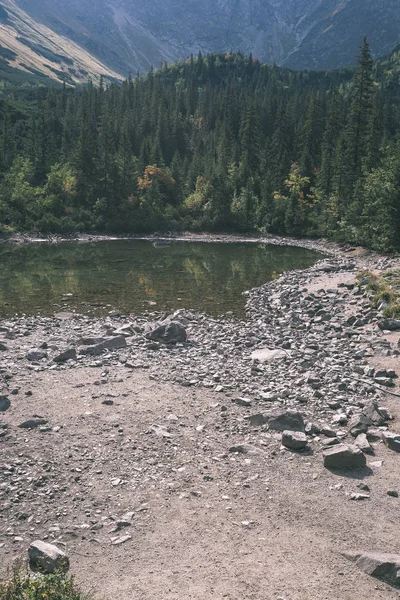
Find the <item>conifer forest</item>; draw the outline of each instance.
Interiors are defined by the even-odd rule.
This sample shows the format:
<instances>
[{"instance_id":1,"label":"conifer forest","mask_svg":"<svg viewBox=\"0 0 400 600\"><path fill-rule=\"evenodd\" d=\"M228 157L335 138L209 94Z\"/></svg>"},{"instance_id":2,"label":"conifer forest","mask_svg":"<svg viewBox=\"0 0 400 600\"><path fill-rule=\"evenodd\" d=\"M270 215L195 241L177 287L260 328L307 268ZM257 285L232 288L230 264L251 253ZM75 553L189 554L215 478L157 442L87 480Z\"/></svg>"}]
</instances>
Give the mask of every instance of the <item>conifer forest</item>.
<instances>
[{"instance_id":1,"label":"conifer forest","mask_svg":"<svg viewBox=\"0 0 400 600\"><path fill-rule=\"evenodd\" d=\"M400 52L374 63L366 40L360 50L358 68L332 71L297 71L261 64L257 58L236 54L197 56L118 83L90 84L80 88L0 83L0 229L6 231L138 233L161 231L260 232L294 236L325 237L388 252L400 248Z\"/></svg>"}]
</instances>

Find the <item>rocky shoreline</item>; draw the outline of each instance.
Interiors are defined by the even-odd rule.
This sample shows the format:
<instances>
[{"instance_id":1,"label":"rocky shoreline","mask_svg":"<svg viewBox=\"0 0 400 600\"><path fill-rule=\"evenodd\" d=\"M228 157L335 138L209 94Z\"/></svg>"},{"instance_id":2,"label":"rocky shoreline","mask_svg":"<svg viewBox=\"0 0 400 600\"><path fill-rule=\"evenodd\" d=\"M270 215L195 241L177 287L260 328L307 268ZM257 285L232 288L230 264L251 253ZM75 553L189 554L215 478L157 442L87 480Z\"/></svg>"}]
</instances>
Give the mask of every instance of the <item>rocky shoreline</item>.
<instances>
[{"instance_id":1,"label":"rocky shoreline","mask_svg":"<svg viewBox=\"0 0 400 600\"><path fill-rule=\"evenodd\" d=\"M204 482L215 480L211 465L225 465L225 485L243 460L255 464L251 488L260 475L260 457L275 458L276 471L269 479L284 477L292 459L319 469L339 467L355 469L354 485L345 493L349 500L374 502L373 484L362 484L365 469L372 482L384 463L399 465L400 427L398 420L400 329L386 330L382 314L371 308L366 287L356 283L357 272L366 267L378 270L399 267L398 259L331 248L331 256L307 270L286 273L279 279L247 293L247 319L240 322L229 317L218 319L181 310L172 315L132 318L115 312L98 319L63 312L52 318L32 317L0 320L0 506L0 551L6 564L35 538L66 544L77 551L89 543L126 547L132 540L132 527L145 532L153 502L148 501L149 490L185 498L202 498ZM201 486L194 476L183 485L179 474L189 462L201 470ZM395 499L400 491L389 483L394 480L389 472L384 495ZM152 385L167 389L165 400L146 394ZM135 416L137 394L146 396L147 408ZM253 528L251 520L244 518L239 528ZM140 429L128 432L132 418ZM384 548L393 551L390 534ZM392 598L390 593L369 597ZM78 392L83 404L77 410ZM341 598L356 598L343 592ZM53 387L54 398L47 397ZM299 477L291 471L294 482Z\"/></svg>"}]
</instances>

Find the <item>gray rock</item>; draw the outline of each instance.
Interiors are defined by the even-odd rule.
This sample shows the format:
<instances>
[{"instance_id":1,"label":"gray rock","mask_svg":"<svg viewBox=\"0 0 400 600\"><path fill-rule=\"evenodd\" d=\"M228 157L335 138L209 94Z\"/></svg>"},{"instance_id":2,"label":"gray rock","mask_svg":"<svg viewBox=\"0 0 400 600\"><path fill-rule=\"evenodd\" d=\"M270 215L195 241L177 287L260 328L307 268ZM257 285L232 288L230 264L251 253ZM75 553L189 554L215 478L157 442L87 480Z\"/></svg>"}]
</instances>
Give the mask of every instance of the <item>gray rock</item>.
<instances>
[{"instance_id":1,"label":"gray rock","mask_svg":"<svg viewBox=\"0 0 400 600\"><path fill-rule=\"evenodd\" d=\"M392 432L386 431L382 432L382 439L386 446L390 449L397 452L400 452L400 434L392 433L394 432Z\"/></svg>"},{"instance_id":2,"label":"gray rock","mask_svg":"<svg viewBox=\"0 0 400 600\"><path fill-rule=\"evenodd\" d=\"M254 455L262 453L262 451L258 448L250 445L244 444L239 444L230 447L228 451L232 453L245 454L249 454Z\"/></svg>"},{"instance_id":3,"label":"gray rock","mask_svg":"<svg viewBox=\"0 0 400 600\"><path fill-rule=\"evenodd\" d=\"M268 416L268 422L269 428L278 431L282 431L305 432L305 425L304 420L302 416L299 412L291 410L287 411L273 414Z\"/></svg>"},{"instance_id":4,"label":"gray rock","mask_svg":"<svg viewBox=\"0 0 400 600\"><path fill-rule=\"evenodd\" d=\"M233 398L233 402L239 406L246 407L250 407L252 403L251 400L243 397L238 397L234 399Z\"/></svg>"},{"instance_id":5,"label":"gray rock","mask_svg":"<svg viewBox=\"0 0 400 600\"><path fill-rule=\"evenodd\" d=\"M145 335L147 339L154 341L160 341L165 343L170 344L182 343L187 341L187 333L185 327L181 323L172 321L165 323L158 324L148 330Z\"/></svg>"},{"instance_id":6,"label":"gray rock","mask_svg":"<svg viewBox=\"0 0 400 600\"><path fill-rule=\"evenodd\" d=\"M356 551L352 552L346 552L342 555L354 562L359 568L369 575L384 581L396 587L400 587L400 555L380 553L364 553Z\"/></svg>"},{"instance_id":7,"label":"gray rock","mask_svg":"<svg viewBox=\"0 0 400 600\"><path fill-rule=\"evenodd\" d=\"M399 319L389 318L379 320L378 325L381 330L396 331L400 331L400 321Z\"/></svg>"},{"instance_id":8,"label":"gray rock","mask_svg":"<svg viewBox=\"0 0 400 600\"><path fill-rule=\"evenodd\" d=\"M362 413L353 417L348 424L348 430L353 437L357 437L361 434L366 434L369 427L372 423L371 419Z\"/></svg>"},{"instance_id":9,"label":"gray rock","mask_svg":"<svg viewBox=\"0 0 400 600\"><path fill-rule=\"evenodd\" d=\"M268 363L279 359L286 358L288 354L284 350L276 349L272 350L268 349L259 349L252 352L251 357L252 361L257 361L261 363Z\"/></svg>"},{"instance_id":10,"label":"gray rock","mask_svg":"<svg viewBox=\"0 0 400 600\"><path fill-rule=\"evenodd\" d=\"M34 541L29 548L28 553L30 568L34 571L38 571L47 574L51 574L58 571L66 573L69 569L69 558L64 552L54 545L41 541Z\"/></svg>"},{"instance_id":11,"label":"gray rock","mask_svg":"<svg viewBox=\"0 0 400 600\"><path fill-rule=\"evenodd\" d=\"M39 418L34 418L27 420L20 424L18 427L24 429L34 429L47 424L49 422L45 419Z\"/></svg>"},{"instance_id":12,"label":"gray rock","mask_svg":"<svg viewBox=\"0 0 400 600\"><path fill-rule=\"evenodd\" d=\"M9 399L6 395L0 395L0 412L4 412L6 411L10 408L11 404L10 400Z\"/></svg>"},{"instance_id":13,"label":"gray rock","mask_svg":"<svg viewBox=\"0 0 400 600\"><path fill-rule=\"evenodd\" d=\"M106 340L104 337L99 337L95 338L88 337L86 338L82 338L78 341L80 345L88 346L92 346L100 344Z\"/></svg>"},{"instance_id":14,"label":"gray rock","mask_svg":"<svg viewBox=\"0 0 400 600\"><path fill-rule=\"evenodd\" d=\"M102 354L106 350L115 350L127 347L126 346L126 340L125 336L119 336L106 339L101 342L97 344L92 346L88 346L80 350L80 354L92 356L98 356Z\"/></svg>"},{"instance_id":15,"label":"gray rock","mask_svg":"<svg viewBox=\"0 0 400 600\"><path fill-rule=\"evenodd\" d=\"M341 469L346 470L364 468L366 465L366 458L362 451L357 447L344 444L339 444L328 449L323 452L324 462L324 467L331 469Z\"/></svg>"},{"instance_id":16,"label":"gray rock","mask_svg":"<svg viewBox=\"0 0 400 600\"><path fill-rule=\"evenodd\" d=\"M55 357L53 359L54 362L58 363L62 363L72 359L73 360L77 360L77 353L75 348L71 348L64 351Z\"/></svg>"},{"instance_id":17,"label":"gray rock","mask_svg":"<svg viewBox=\"0 0 400 600\"><path fill-rule=\"evenodd\" d=\"M350 497L351 500L356 501L368 500L370 499L370 495L369 494L357 493L352 493Z\"/></svg>"},{"instance_id":18,"label":"gray rock","mask_svg":"<svg viewBox=\"0 0 400 600\"><path fill-rule=\"evenodd\" d=\"M259 427L264 425L268 423L268 419L264 414L260 413L245 417L245 418L249 423L252 427Z\"/></svg>"},{"instance_id":19,"label":"gray rock","mask_svg":"<svg viewBox=\"0 0 400 600\"><path fill-rule=\"evenodd\" d=\"M26 356L29 361L34 362L39 361L43 359L48 357L48 355L45 351L37 349L33 349L29 351L28 351Z\"/></svg>"},{"instance_id":20,"label":"gray rock","mask_svg":"<svg viewBox=\"0 0 400 600\"><path fill-rule=\"evenodd\" d=\"M288 431L284 431L282 434L282 445L288 449L297 450L303 450L307 445L307 437L304 432Z\"/></svg>"},{"instance_id":21,"label":"gray rock","mask_svg":"<svg viewBox=\"0 0 400 600\"><path fill-rule=\"evenodd\" d=\"M363 452L366 454L374 455L374 451L369 442L365 433L360 433L362 434L358 435L355 441L355 445Z\"/></svg>"}]
</instances>

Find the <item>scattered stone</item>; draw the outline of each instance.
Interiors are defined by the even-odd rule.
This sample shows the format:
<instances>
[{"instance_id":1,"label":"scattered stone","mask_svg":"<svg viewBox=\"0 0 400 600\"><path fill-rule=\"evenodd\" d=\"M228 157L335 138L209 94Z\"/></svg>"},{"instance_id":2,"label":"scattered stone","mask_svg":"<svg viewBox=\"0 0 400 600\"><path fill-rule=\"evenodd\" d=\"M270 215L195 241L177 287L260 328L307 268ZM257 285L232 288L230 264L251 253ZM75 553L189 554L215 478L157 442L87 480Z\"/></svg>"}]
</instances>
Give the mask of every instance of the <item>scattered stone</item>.
<instances>
[{"instance_id":1,"label":"scattered stone","mask_svg":"<svg viewBox=\"0 0 400 600\"><path fill-rule=\"evenodd\" d=\"M55 572L67 572L69 569L69 558L64 552L54 545L41 541L35 541L30 546L28 552L29 562L31 570L41 572L47 574L51 574Z\"/></svg>"},{"instance_id":2,"label":"scattered stone","mask_svg":"<svg viewBox=\"0 0 400 600\"><path fill-rule=\"evenodd\" d=\"M324 462L324 466L329 469L340 469L347 470L364 468L366 465L366 458L362 451L357 447L344 444L340 444L328 449L323 452Z\"/></svg>"}]
</instances>

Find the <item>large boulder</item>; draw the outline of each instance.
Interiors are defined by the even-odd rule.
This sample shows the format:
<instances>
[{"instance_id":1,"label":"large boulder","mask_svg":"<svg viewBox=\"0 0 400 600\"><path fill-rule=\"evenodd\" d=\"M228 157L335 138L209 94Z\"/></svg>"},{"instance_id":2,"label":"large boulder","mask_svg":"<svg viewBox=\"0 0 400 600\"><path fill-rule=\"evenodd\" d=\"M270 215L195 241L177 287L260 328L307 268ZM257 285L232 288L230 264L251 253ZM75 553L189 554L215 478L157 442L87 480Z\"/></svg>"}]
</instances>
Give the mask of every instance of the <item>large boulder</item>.
<instances>
[{"instance_id":1,"label":"large boulder","mask_svg":"<svg viewBox=\"0 0 400 600\"><path fill-rule=\"evenodd\" d=\"M340 469L347 470L363 468L366 466L366 458L363 452L357 447L344 444L338 444L328 449L323 452L324 462L324 466L329 469Z\"/></svg>"},{"instance_id":2,"label":"large boulder","mask_svg":"<svg viewBox=\"0 0 400 600\"><path fill-rule=\"evenodd\" d=\"M31 570L47 574L51 574L57 572L62 572L66 573L69 569L69 558L64 552L54 545L41 541L34 541L30 546L28 552L29 562Z\"/></svg>"},{"instance_id":3,"label":"large boulder","mask_svg":"<svg viewBox=\"0 0 400 600\"><path fill-rule=\"evenodd\" d=\"M286 411L272 414L268 416L268 424L270 429L283 432L287 430L287 431L298 432L305 432L305 425L304 420L302 416L299 412L291 410Z\"/></svg>"},{"instance_id":4,"label":"large boulder","mask_svg":"<svg viewBox=\"0 0 400 600\"><path fill-rule=\"evenodd\" d=\"M400 555L381 553L363 553L355 551L353 552L347 552L343 553L344 556L355 563L359 568L369 575L375 577L388 583L393 586L400 587Z\"/></svg>"}]
</instances>

